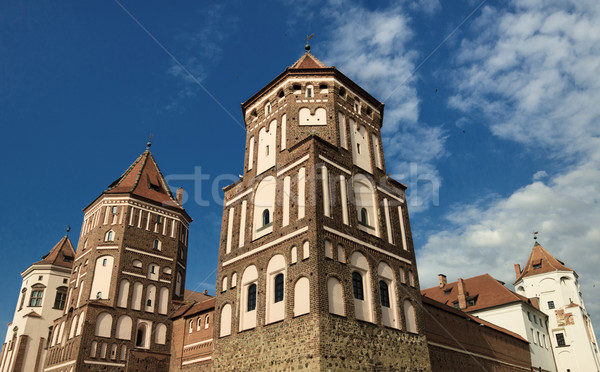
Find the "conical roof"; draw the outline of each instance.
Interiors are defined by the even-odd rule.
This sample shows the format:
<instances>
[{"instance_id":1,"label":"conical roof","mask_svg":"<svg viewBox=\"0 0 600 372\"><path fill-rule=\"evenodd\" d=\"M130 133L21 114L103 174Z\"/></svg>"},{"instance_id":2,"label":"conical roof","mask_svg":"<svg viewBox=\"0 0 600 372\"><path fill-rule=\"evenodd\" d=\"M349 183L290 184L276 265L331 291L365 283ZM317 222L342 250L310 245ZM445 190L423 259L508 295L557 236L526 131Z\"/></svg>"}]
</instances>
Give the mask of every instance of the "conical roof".
<instances>
[{"instance_id":1,"label":"conical roof","mask_svg":"<svg viewBox=\"0 0 600 372\"><path fill-rule=\"evenodd\" d=\"M547 251L536 241L528 260L520 274L515 281L515 283L525 277L556 271L573 271L573 270L565 266L564 263L558 260Z\"/></svg>"},{"instance_id":2,"label":"conical roof","mask_svg":"<svg viewBox=\"0 0 600 372\"><path fill-rule=\"evenodd\" d=\"M68 236L66 234L49 252L49 253L42 257L42 260L35 263L32 265L48 264L66 267L72 267L75 254L73 246Z\"/></svg>"},{"instance_id":3,"label":"conical roof","mask_svg":"<svg viewBox=\"0 0 600 372\"><path fill-rule=\"evenodd\" d=\"M167 184L151 152L147 148L118 179L114 181L104 193L107 194L119 194L126 193L136 195L164 205L183 209L174 197Z\"/></svg>"},{"instance_id":4,"label":"conical roof","mask_svg":"<svg viewBox=\"0 0 600 372\"><path fill-rule=\"evenodd\" d=\"M327 66L309 52L307 52L301 56L289 69L307 69L324 68L328 68L331 66Z\"/></svg>"}]
</instances>

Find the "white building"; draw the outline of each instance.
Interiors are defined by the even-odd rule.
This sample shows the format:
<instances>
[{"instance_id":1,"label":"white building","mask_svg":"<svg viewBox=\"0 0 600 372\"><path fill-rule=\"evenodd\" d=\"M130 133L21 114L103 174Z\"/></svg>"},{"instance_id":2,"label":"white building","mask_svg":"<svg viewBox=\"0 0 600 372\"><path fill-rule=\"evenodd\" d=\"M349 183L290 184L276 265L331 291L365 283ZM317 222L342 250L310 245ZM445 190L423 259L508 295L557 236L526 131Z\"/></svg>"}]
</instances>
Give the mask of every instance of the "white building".
<instances>
[{"instance_id":1,"label":"white building","mask_svg":"<svg viewBox=\"0 0 600 372\"><path fill-rule=\"evenodd\" d=\"M515 265L517 278L514 284L517 293L530 298L537 298L542 311L548 315L549 325L556 362L559 372L573 372L578 371L595 372L600 371L600 365L598 353L598 345L589 316L585 308L577 274L545 250L537 241L523 270L520 269L520 265Z\"/></svg>"},{"instance_id":2,"label":"white building","mask_svg":"<svg viewBox=\"0 0 600 372\"><path fill-rule=\"evenodd\" d=\"M20 274L23 279L13 320L9 325L6 337L0 356L0 372L16 371L37 372L42 370L47 347L47 341L52 330L53 321L64 313L67 296L68 281L70 274L75 253L69 237L65 235L41 261L33 264Z\"/></svg>"},{"instance_id":3,"label":"white building","mask_svg":"<svg viewBox=\"0 0 600 372\"><path fill-rule=\"evenodd\" d=\"M547 326L547 315L539 310L535 299L531 300L506 288L503 283L495 279L488 274L460 280L448 284L444 275L439 275L439 286L422 290L422 294L435 300L456 308L513 332L530 342L531 365L535 371L541 370L551 372L556 371L551 342Z\"/></svg>"}]
</instances>

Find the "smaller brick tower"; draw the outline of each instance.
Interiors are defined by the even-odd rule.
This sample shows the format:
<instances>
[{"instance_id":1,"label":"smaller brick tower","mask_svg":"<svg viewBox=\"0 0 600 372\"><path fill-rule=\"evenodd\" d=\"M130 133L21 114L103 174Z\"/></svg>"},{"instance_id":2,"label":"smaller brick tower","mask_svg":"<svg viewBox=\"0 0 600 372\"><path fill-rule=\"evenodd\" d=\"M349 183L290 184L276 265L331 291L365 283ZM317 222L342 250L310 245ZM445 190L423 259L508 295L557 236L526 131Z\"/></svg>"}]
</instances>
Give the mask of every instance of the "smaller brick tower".
<instances>
[{"instance_id":1,"label":"smaller brick tower","mask_svg":"<svg viewBox=\"0 0 600 372\"><path fill-rule=\"evenodd\" d=\"M84 209L84 218L68 289L67 302L63 315L55 321L46 360L45 371L165 371L169 369L171 323L167 317L175 308L175 302L183 300L186 267L188 228L191 219L171 192L152 155L148 148L109 188Z\"/></svg>"}]
</instances>

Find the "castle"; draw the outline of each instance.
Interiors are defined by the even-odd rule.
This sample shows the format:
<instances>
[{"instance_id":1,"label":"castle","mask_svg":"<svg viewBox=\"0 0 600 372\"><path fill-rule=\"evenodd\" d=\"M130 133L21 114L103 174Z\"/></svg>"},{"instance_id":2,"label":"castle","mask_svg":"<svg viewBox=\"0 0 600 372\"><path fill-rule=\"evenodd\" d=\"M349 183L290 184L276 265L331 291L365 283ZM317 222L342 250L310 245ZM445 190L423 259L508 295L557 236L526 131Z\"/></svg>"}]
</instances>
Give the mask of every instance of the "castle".
<instances>
[{"instance_id":1,"label":"castle","mask_svg":"<svg viewBox=\"0 0 600 372\"><path fill-rule=\"evenodd\" d=\"M76 253L65 236L43 261L48 279L35 280L41 267L34 265L24 273L23 293L0 357L0 371L222 371L277 370L340 371L348 370L417 371L439 370L445 364L482 366L509 371L529 370L532 365L526 338L421 296L404 186L387 175L381 137L384 105L335 68L323 65L307 48L306 54L241 105L247 130L243 176L223 190L225 194L215 297L184 290L187 261L188 228L192 220L182 206L182 189L173 196L148 147L112 185L86 207ZM498 349L511 350L503 354L478 346L468 350L463 345L475 336ZM457 337L447 337L432 319L445 319ZM59 307L44 305L60 284ZM35 333L22 324L31 324L39 318ZM32 309L41 306L40 313L21 305L27 298ZM35 294L39 284L44 285L46 295Z\"/></svg>"}]
</instances>

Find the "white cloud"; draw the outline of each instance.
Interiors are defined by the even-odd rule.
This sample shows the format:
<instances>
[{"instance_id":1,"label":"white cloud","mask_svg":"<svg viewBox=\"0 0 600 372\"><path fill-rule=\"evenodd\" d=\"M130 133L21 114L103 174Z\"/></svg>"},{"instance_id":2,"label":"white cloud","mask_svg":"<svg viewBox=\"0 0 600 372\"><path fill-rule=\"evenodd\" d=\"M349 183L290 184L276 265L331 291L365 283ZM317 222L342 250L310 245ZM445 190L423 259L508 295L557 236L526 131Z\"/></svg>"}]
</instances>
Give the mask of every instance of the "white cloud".
<instances>
[{"instance_id":1,"label":"white cloud","mask_svg":"<svg viewBox=\"0 0 600 372\"><path fill-rule=\"evenodd\" d=\"M473 39L463 41L457 53L455 79L456 93L449 102L451 106L466 113L480 112L495 136L523 144L524 151L530 151L547 158L557 170L551 177L544 171L536 172L531 183L520 188L504 199L494 195L483 202L457 206L447 216L448 227L444 230L432 233L419 255L419 269L423 287L435 285L437 273L444 272L453 280L487 272L510 285L514 279L513 263L524 264L533 246L532 231L540 231L540 241L548 251L577 271L580 277L584 298L597 329L600 325L600 284L597 276L600 239L600 75L600 3L596 1L558 2L529 0L513 2L506 11L487 7L473 24Z\"/></svg>"},{"instance_id":2,"label":"white cloud","mask_svg":"<svg viewBox=\"0 0 600 372\"><path fill-rule=\"evenodd\" d=\"M406 45L414 38L410 17L401 7L393 7L388 9L370 10L346 1L343 6L329 7L323 10L323 15L333 20L330 38L323 49L327 51L323 59L336 66L374 96L386 104L384 123L382 132L388 172L400 181L414 185L408 190L411 203L411 212L427 209L435 198L441 179L435 164L436 160L445 155L444 146L445 134L442 128L430 126L419 121L419 99L412 74L420 56Z\"/></svg>"}]
</instances>

